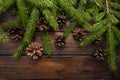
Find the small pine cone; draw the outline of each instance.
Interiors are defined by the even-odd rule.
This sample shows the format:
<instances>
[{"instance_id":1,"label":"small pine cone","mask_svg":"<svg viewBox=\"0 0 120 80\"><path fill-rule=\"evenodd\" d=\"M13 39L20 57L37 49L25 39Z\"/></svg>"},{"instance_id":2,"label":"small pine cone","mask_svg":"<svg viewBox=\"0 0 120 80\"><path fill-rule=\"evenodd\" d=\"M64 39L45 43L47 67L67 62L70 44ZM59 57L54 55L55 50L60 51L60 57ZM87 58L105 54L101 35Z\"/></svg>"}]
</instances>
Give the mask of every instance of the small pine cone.
<instances>
[{"instance_id":1,"label":"small pine cone","mask_svg":"<svg viewBox=\"0 0 120 80\"><path fill-rule=\"evenodd\" d=\"M58 36L55 41L55 47L58 48L63 48L65 45L65 38L62 36Z\"/></svg>"},{"instance_id":2,"label":"small pine cone","mask_svg":"<svg viewBox=\"0 0 120 80\"><path fill-rule=\"evenodd\" d=\"M62 27L66 25L66 23L67 20L66 16L65 16L61 14L61 16L60 14L57 18L57 21L61 28Z\"/></svg>"},{"instance_id":3,"label":"small pine cone","mask_svg":"<svg viewBox=\"0 0 120 80\"><path fill-rule=\"evenodd\" d=\"M82 28L79 27L75 29L72 34L73 34L73 37L75 40L82 41L83 37L87 35L89 32Z\"/></svg>"},{"instance_id":4,"label":"small pine cone","mask_svg":"<svg viewBox=\"0 0 120 80\"><path fill-rule=\"evenodd\" d=\"M41 17L38 22L38 24L42 24L41 25L43 24L45 25L49 25L49 24L45 18L43 17Z\"/></svg>"},{"instance_id":5,"label":"small pine cone","mask_svg":"<svg viewBox=\"0 0 120 80\"><path fill-rule=\"evenodd\" d=\"M40 31L45 31L49 30L49 27L45 25L40 25L40 27L39 25L37 29Z\"/></svg>"},{"instance_id":6,"label":"small pine cone","mask_svg":"<svg viewBox=\"0 0 120 80\"><path fill-rule=\"evenodd\" d=\"M32 42L26 49L27 56L31 57L33 60L38 60L41 55L42 57L43 52L43 48L41 44L37 42Z\"/></svg>"},{"instance_id":7,"label":"small pine cone","mask_svg":"<svg viewBox=\"0 0 120 80\"><path fill-rule=\"evenodd\" d=\"M9 36L10 34L11 39L20 40L23 38L25 31L25 30L19 27L12 27L12 28L8 30Z\"/></svg>"},{"instance_id":8,"label":"small pine cone","mask_svg":"<svg viewBox=\"0 0 120 80\"><path fill-rule=\"evenodd\" d=\"M93 45L101 46L103 41L103 38L101 37L97 39L93 42Z\"/></svg>"},{"instance_id":9,"label":"small pine cone","mask_svg":"<svg viewBox=\"0 0 120 80\"><path fill-rule=\"evenodd\" d=\"M94 50L93 55L98 61L104 61L106 58L106 54L107 56L106 51L107 50L101 49L97 49L99 50Z\"/></svg>"},{"instance_id":10,"label":"small pine cone","mask_svg":"<svg viewBox=\"0 0 120 80\"><path fill-rule=\"evenodd\" d=\"M50 26L46 19L43 17L41 17L38 22L37 29L37 31L46 31L50 30Z\"/></svg>"}]
</instances>

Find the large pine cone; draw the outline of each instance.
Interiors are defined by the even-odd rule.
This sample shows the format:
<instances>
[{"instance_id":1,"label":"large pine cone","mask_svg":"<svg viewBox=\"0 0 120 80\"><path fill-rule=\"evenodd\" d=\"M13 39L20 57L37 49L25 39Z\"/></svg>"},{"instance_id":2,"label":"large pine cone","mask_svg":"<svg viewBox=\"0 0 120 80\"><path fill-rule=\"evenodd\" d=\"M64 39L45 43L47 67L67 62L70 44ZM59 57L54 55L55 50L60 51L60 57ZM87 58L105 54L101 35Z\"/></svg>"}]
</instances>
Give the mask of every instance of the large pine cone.
<instances>
[{"instance_id":1,"label":"large pine cone","mask_svg":"<svg viewBox=\"0 0 120 80\"><path fill-rule=\"evenodd\" d=\"M89 32L87 31L83 28L78 27L78 28L75 29L72 34L73 34L73 37L75 40L82 41L83 37L87 35Z\"/></svg>"},{"instance_id":2,"label":"large pine cone","mask_svg":"<svg viewBox=\"0 0 120 80\"><path fill-rule=\"evenodd\" d=\"M58 48L63 48L65 45L65 38L62 36L58 36L55 41L55 47Z\"/></svg>"},{"instance_id":3,"label":"large pine cone","mask_svg":"<svg viewBox=\"0 0 120 80\"><path fill-rule=\"evenodd\" d=\"M23 28L17 27L12 27L12 28L8 30L9 36L10 34L11 39L20 40L23 38L25 31Z\"/></svg>"},{"instance_id":4,"label":"large pine cone","mask_svg":"<svg viewBox=\"0 0 120 80\"><path fill-rule=\"evenodd\" d=\"M106 50L102 49L97 49L99 50L94 50L93 55L98 61L102 61L106 59L107 53L106 55Z\"/></svg>"},{"instance_id":5,"label":"large pine cone","mask_svg":"<svg viewBox=\"0 0 120 80\"><path fill-rule=\"evenodd\" d=\"M31 57L34 61L35 60L39 59L40 55L41 57L43 53L43 48L41 44L37 42L32 42L26 49L27 56Z\"/></svg>"},{"instance_id":6,"label":"large pine cone","mask_svg":"<svg viewBox=\"0 0 120 80\"><path fill-rule=\"evenodd\" d=\"M46 31L50 30L50 26L46 19L43 17L41 17L38 22L37 29L37 31Z\"/></svg>"}]
</instances>

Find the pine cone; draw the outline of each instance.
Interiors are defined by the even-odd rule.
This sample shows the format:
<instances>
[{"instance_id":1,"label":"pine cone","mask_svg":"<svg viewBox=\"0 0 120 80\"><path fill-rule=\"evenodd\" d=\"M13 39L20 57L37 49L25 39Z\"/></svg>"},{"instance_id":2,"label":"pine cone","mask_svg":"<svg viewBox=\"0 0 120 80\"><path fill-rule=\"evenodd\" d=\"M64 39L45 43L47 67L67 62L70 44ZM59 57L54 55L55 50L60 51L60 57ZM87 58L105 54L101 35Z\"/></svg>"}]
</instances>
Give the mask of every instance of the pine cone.
<instances>
[{"instance_id":1,"label":"pine cone","mask_svg":"<svg viewBox=\"0 0 120 80\"><path fill-rule=\"evenodd\" d=\"M75 29L72 34L73 34L73 37L75 40L82 41L83 37L87 35L89 32L82 28L79 27Z\"/></svg>"},{"instance_id":2,"label":"pine cone","mask_svg":"<svg viewBox=\"0 0 120 80\"><path fill-rule=\"evenodd\" d=\"M40 55L41 57L43 53L43 48L41 44L37 42L32 42L26 49L27 56L31 57L34 61L35 60L39 59Z\"/></svg>"},{"instance_id":3,"label":"pine cone","mask_svg":"<svg viewBox=\"0 0 120 80\"><path fill-rule=\"evenodd\" d=\"M101 46L103 41L103 38L101 37L97 39L93 42L93 45Z\"/></svg>"},{"instance_id":4,"label":"pine cone","mask_svg":"<svg viewBox=\"0 0 120 80\"><path fill-rule=\"evenodd\" d=\"M48 31L50 28L50 26L46 19L43 17L41 17L38 22L37 29L39 31Z\"/></svg>"},{"instance_id":5,"label":"pine cone","mask_svg":"<svg viewBox=\"0 0 120 80\"><path fill-rule=\"evenodd\" d=\"M66 25L66 23L67 20L66 16L65 16L61 14L57 17L57 21L61 28L62 27Z\"/></svg>"},{"instance_id":6,"label":"pine cone","mask_svg":"<svg viewBox=\"0 0 120 80\"><path fill-rule=\"evenodd\" d=\"M98 61L104 61L106 58L106 54L107 56L106 51L107 50L101 49L97 49L99 50L94 50L93 55Z\"/></svg>"},{"instance_id":7,"label":"pine cone","mask_svg":"<svg viewBox=\"0 0 120 80\"><path fill-rule=\"evenodd\" d=\"M11 39L20 40L23 38L25 31L25 30L19 27L12 27L12 28L8 30L9 34L11 38Z\"/></svg>"},{"instance_id":8,"label":"pine cone","mask_svg":"<svg viewBox=\"0 0 120 80\"><path fill-rule=\"evenodd\" d=\"M55 41L55 47L58 48L63 48L65 45L65 38L62 36L58 36Z\"/></svg>"}]
</instances>

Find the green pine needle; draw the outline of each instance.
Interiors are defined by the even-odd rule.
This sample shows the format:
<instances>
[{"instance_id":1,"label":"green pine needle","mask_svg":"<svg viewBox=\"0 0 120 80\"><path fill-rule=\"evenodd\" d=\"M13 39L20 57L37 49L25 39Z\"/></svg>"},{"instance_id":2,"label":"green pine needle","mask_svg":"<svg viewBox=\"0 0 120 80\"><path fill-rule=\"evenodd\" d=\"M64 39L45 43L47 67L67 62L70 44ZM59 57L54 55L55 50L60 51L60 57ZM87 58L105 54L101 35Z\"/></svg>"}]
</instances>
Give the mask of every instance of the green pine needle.
<instances>
[{"instance_id":1,"label":"green pine needle","mask_svg":"<svg viewBox=\"0 0 120 80\"><path fill-rule=\"evenodd\" d=\"M77 22L72 22L74 23L71 23L69 27L66 27L68 28L64 31L63 35L64 37L68 37L69 35L77 25Z\"/></svg>"},{"instance_id":2,"label":"green pine needle","mask_svg":"<svg viewBox=\"0 0 120 80\"><path fill-rule=\"evenodd\" d=\"M48 9L44 9L46 10L42 10L44 11L42 12L44 16L47 20L52 28L55 30L56 30L60 27L59 26L55 17L53 17L55 16L51 14L53 13L48 10Z\"/></svg>"},{"instance_id":3,"label":"green pine needle","mask_svg":"<svg viewBox=\"0 0 120 80\"><path fill-rule=\"evenodd\" d=\"M25 50L25 49L30 42L31 42L34 35L36 31L36 28L37 22L39 18L39 11L35 8L34 8L30 16L30 19L27 26L27 30L26 31L23 39L21 43L16 51L13 55L14 60L15 59L19 59L21 56L21 55Z\"/></svg>"},{"instance_id":4,"label":"green pine needle","mask_svg":"<svg viewBox=\"0 0 120 80\"><path fill-rule=\"evenodd\" d=\"M47 56L51 56L52 54L52 48L50 36L48 32L43 32L41 35L42 41L44 46L45 52L47 55Z\"/></svg>"},{"instance_id":5,"label":"green pine needle","mask_svg":"<svg viewBox=\"0 0 120 80\"><path fill-rule=\"evenodd\" d=\"M29 14L28 16L28 10L24 2L24 0L17 0L17 4L18 12L18 18L19 24L20 24L25 27L27 23L28 19Z\"/></svg>"},{"instance_id":6,"label":"green pine needle","mask_svg":"<svg viewBox=\"0 0 120 80\"><path fill-rule=\"evenodd\" d=\"M5 43L3 44L7 44L9 41L9 37L5 34L3 30L0 29L0 42Z\"/></svg>"},{"instance_id":7,"label":"green pine needle","mask_svg":"<svg viewBox=\"0 0 120 80\"><path fill-rule=\"evenodd\" d=\"M100 28L99 29L94 31L87 36L86 35L80 43L80 46L83 47L87 45L92 42L103 34L104 34L107 28L108 27L104 26Z\"/></svg>"},{"instance_id":8,"label":"green pine needle","mask_svg":"<svg viewBox=\"0 0 120 80\"><path fill-rule=\"evenodd\" d=\"M107 46L108 59L109 69L112 71L116 71L117 70L116 63L116 52L115 54L116 41L111 27L108 27L108 29L106 35L106 44L107 42L106 48Z\"/></svg>"},{"instance_id":9,"label":"green pine needle","mask_svg":"<svg viewBox=\"0 0 120 80\"><path fill-rule=\"evenodd\" d=\"M117 41L118 41L118 46L120 42L120 31L117 27L116 29L116 26L112 26L112 28L114 35L115 36Z\"/></svg>"},{"instance_id":10,"label":"green pine needle","mask_svg":"<svg viewBox=\"0 0 120 80\"><path fill-rule=\"evenodd\" d=\"M105 17L105 12L103 12L99 13L99 14L95 16L95 21L101 21L99 20L103 19L104 15Z\"/></svg>"},{"instance_id":11,"label":"green pine needle","mask_svg":"<svg viewBox=\"0 0 120 80\"><path fill-rule=\"evenodd\" d=\"M15 0L6 0L0 3L0 14L4 12L8 9L14 4Z\"/></svg>"},{"instance_id":12,"label":"green pine needle","mask_svg":"<svg viewBox=\"0 0 120 80\"><path fill-rule=\"evenodd\" d=\"M18 22L17 21L14 21L10 22L4 23L1 25L3 30L6 31L14 26L18 26Z\"/></svg>"},{"instance_id":13,"label":"green pine needle","mask_svg":"<svg viewBox=\"0 0 120 80\"><path fill-rule=\"evenodd\" d=\"M83 16L82 18L82 14L80 14L80 12L71 5L68 0L56 0L57 3L61 8L63 10L71 17L72 17L80 23L83 23L84 21Z\"/></svg>"},{"instance_id":14,"label":"green pine needle","mask_svg":"<svg viewBox=\"0 0 120 80\"><path fill-rule=\"evenodd\" d=\"M96 23L91 27L89 29L90 32L94 31L104 26L108 23L108 20L106 19L104 19Z\"/></svg>"}]
</instances>

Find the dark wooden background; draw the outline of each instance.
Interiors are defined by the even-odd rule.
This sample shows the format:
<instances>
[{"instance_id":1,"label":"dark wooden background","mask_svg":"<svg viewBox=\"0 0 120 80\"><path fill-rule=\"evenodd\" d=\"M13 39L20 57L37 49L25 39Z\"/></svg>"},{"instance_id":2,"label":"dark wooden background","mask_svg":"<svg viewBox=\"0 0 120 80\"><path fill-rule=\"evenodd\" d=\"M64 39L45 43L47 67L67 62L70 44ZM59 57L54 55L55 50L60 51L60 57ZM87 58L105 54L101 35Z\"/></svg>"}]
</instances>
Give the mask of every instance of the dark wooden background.
<instances>
[{"instance_id":1,"label":"dark wooden background","mask_svg":"<svg viewBox=\"0 0 120 80\"><path fill-rule=\"evenodd\" d=\"M19 42L19 41L10 40L9 44L5 45L4 45L0 43L0 80L6 79L4 80L22 79L20 80L27 79L35 79L33 80L39 79L43 80L44 79L49 79L70 80L74 80L72 79L79 80L83 79L96 80L116 80L120 80L120 65L119 67L120 61L119 56L120 48L117 48L117 56L118 72L110 72L108 69L108 67L107 62L100 62L96 61L92 56L91 57L93 49L97 49L98 47L91 45L88 46L84 48L79 48L79 46L77 42L73 40L72 36L71 35L67 38L65 47L63 50L59 50L55 49L54 45L54 41L55 35L62 33L58 31L57 31L54 33L51 32L51 41L53 48L53 55L52 57L48 57L44 55L41 57L39 61L33 61L27 57L25 53L23 53L22 58L19 60L14 60L11 56L15 51L18 46ZM4 13L4 14L0 16L0 23L11 21L16 19L17 18L8 13ZM36 34L36 36L35 40L39 42L41 42L41 40L39 34Z\"/></svg>"}]
</instances>

